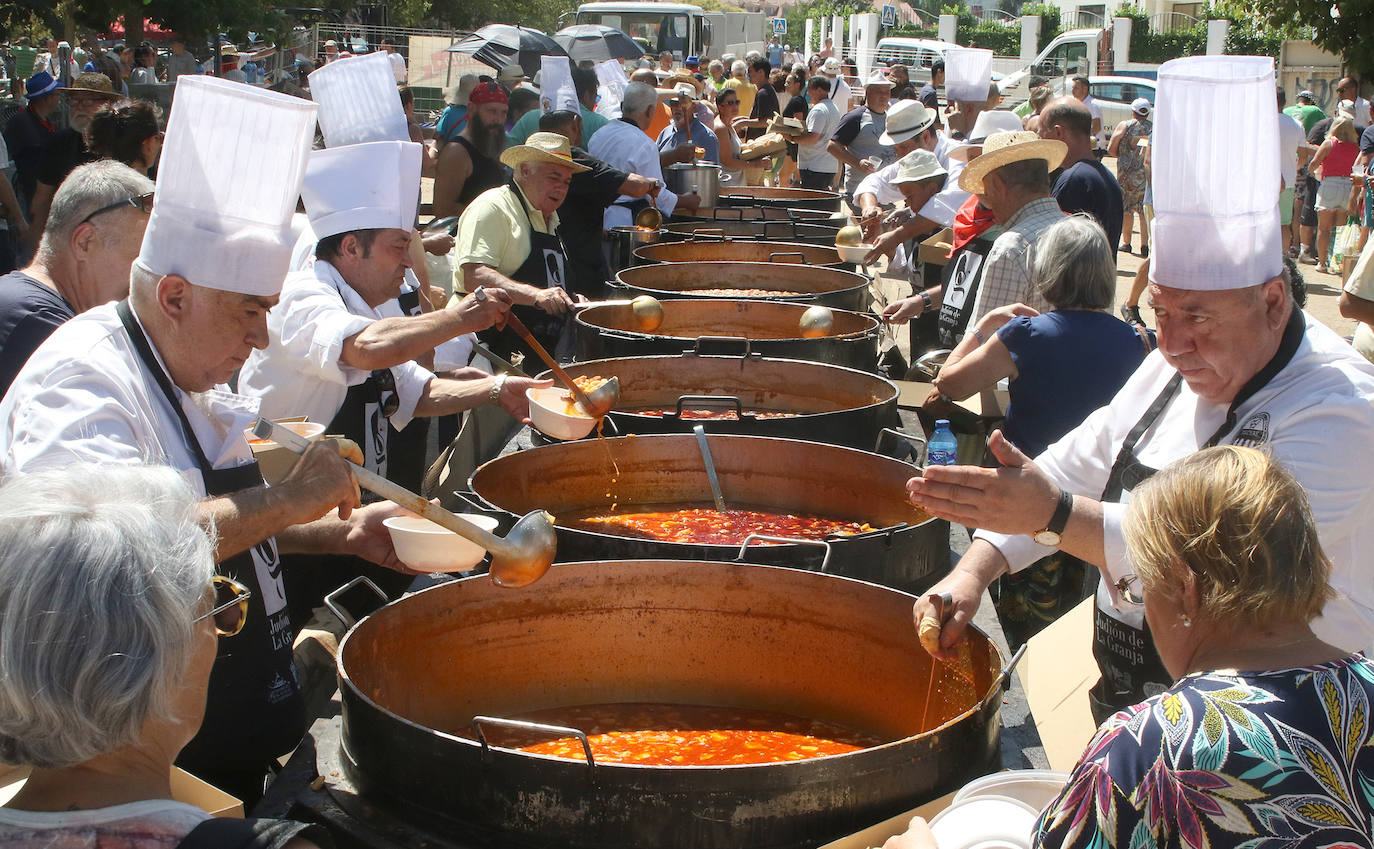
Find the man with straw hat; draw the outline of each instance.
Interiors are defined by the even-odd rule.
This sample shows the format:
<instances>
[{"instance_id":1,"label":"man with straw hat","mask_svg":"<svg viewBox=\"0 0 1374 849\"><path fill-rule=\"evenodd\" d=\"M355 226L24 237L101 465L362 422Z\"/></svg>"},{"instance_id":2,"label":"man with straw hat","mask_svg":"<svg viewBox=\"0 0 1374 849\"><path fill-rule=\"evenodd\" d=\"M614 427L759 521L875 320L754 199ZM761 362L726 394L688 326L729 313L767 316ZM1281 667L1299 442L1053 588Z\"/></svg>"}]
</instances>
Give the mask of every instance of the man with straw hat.
<instances>
[{"instance_id":1,"label":"man with straw hat","mask_svg":"<svg viewBox=\"0 0 1374 849\"><path fill-rule=\"evenodd\" d=\"M258 416L257 400L232 393L225 384L253 350L267 345L266 312L276 304L293 245L290 224L314 130L316 106L306 101L204 76L185 76L177 81L176 107L171 111L152 213L130 276L130 299L97 307L64 323L35 351L0 404L0 459L7 475L79 461L165 464L176 468L202 495L201 514L216 533L218 570L252 591L247 625L238 636L225 638L211 674L203 729L182 752L178 763L252 806L275 759L295 747L307 724L292 664L292 629L277 550L356 554L401 570L381 520L400 511L388 502L359 508L358 494L338 443L325 440L312 445L285 480L267 488L243 432ZM255 138L251 152L244 151L238 134L221 132L224 126L238 127Z\"/></svg>"},{"instance_id":2,"label":"man with straw hat","mask_svg":"<svg viewBox=\"0 0 1374 849\"><path fill-rule=\"evenodd\" d=\"M1169 61L1160 68L1153 150L1155 223L1149 295L1158 323L1158 345L1112 401L1032 461L996 432L988 444L1003 468L931 467L907 485L913 501L936 515L981 529L952 573L932 589L951 593L937 653L948 654L978 606L982 590L1004 572L1019 571L1057 548L1098 566L1102 573L1096 600L1094 653L1103 676L1089 697L1098 719L1171 685L1154 647L1151 630L1192 627L1186 603L1165 621L1146 624L1141 606L1131 602L1140 588L1125 551L1120 523L1131 491L1156 470L1204 447L1223 444L1260 446L1294 475L1308 494L1321 545L1330 560L1332 595L1311 628L1322 640L1348 650L1368 650L1374 641L1374 586L1368 553L1374 545L1374 458L1365 450L1341 450L1374 441L1374 368L1325 325L1305 315L1293 302L1290 273L1284 269L1277 205L1280 183L1273 60L1265 57L1201 56ZM939 615L924 600L915 607L917 622ZM1245 146L1231 144L1237 126L1250 128Z\"/></svg>"},{"instance_id":3,"label":"man with straw hat","mask_svg":"<svg viewBox=\"0 0 1374 849\"><path fill-rule=\"evenodd\" d=\"M455 291L476 292L481 286L501 289L513 303L512 311L548 351L556 352L574 301L567 289L566 256L558 231L558 209L566 196L571 176L589 170L572 159L570 140L556 133L535 132L521 145L506 149L500 161L512 169L514 178L506 185L483 193L471 203L460 219L455 248ZM483 334L495 352L505 357L519 350L529 359L538 356L512 329Z\"/></svg>"},{"instance_id":4,"label":"man with straw hat","mask_svg":"<svg viewBox=\"0 0 1374 849\"><path fill-rule=\"evenodd\" d=\"M34 192L30 205L30 226L24 239L30 253L35 248L45 226L53 197L58 187L71 171L80 165L98 158L86 148L84 135L97 111L107 103L119 99L109 78L103 74L94 72L77 74L71 85L62 89L69 109L69 126L54 133L48 140L37 172Z\"/></svg>"},{"instance_id":5,"label":"man with straw hat","mask_svg":"<svg viewBox=\"0 0 1374 849\"><path fill-rule=\"evenodd\" d=\"M980 155L964 168L959 181L964 190L979 196L981 205L989 209L1004 231L994 242L985 262L978 291L968 313L967 326L975 326L985 313L1004 306L1021 303L1043 312L1053 308L1031 284L1030 272L1035 243L1040 234L1065 215L1050 192L1049 174L1063 159L1067 148L1062 141L1040 139L1033 131L995 132L984 141Z\"/></svg>"}]
</instances>

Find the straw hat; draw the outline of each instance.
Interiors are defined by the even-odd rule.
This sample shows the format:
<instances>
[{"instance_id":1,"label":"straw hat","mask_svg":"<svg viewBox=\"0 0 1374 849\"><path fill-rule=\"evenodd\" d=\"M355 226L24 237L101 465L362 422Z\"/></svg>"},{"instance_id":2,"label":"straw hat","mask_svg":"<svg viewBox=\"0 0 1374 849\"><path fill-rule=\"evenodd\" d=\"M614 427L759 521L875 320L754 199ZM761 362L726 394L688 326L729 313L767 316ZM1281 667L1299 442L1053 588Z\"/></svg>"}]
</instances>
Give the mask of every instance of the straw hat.
<instances>
[{"instance_id":1,"label":"straw hat","mask_svg":"<svg viewBox=\"0 0 1374 849\"><path fill-rule=\"evenodd\" d=\"M874 69L865 82L865 87L871 87L878 86L891 88L893 84L881 69Z\"/></svg>"},{"instance_id":2,"label":"straw hat","mask_svg":"<svg viewBox=\"0 0 1374 849\"><path fill-rule=\"evenodd\" d=\"M526 75L522 66L518 64L513 63L502 67L499 71L497 81L503 84L511 84L520 82L526 79Z\"/></svg>"},{"instance_id":3,"label":"straw hat","mask_svg":"<svg viewBox=\"0 0 1374 849\"><path fill-rule=\"evenodd\" d=\"M1061 141L1040 139L1035 132L1024 131L1000 132L990 135L984 142L981 155L969 163L962 172L959 182L960 188L972 194L983 194L985 176L997 168L1020 161L1040 159L1045 161L1049 170L1053 170L1061 164L1067 153L1067 145Z\"/></svg>"},{"instance_id":4,"label":"straw hat","mask_svg":"<svg viewBox=\"0 0 1374 849\"><path fill-rule=\"evenodd\" d=\"M841 63L839 59L832 56L825 60L821 67L822 73L829 75L836 75L840 73L842 69Z\"/></svg>"},{"instance_id":5,"label":"straw hat","mask_svg":"<svg viewBox=\"0 0 1374 849\"><path fill-rule=\"evenodd\" d=\"M501 163L516 170L521 163L528 162L550 163L571 168L573 173L588 171L588 167L578 164L572 159L570 142L566 137L556 133L546 132L537 132L530 135L524 144L507 148L500 156Z\"/></svg>"},{"instance_id":6,"label":"straw hat","mask_svg":"<svg viewBox=\"0 0 1374 849\"><path fill-rule=\"evenodd\" d=\"M85 72L76 76L70 86L66 88L66 92L85 92L99 95L111 100L121 99L122 95L115 93L110 80L105 74L97 72Z\"/></svg>"}]
</instances>

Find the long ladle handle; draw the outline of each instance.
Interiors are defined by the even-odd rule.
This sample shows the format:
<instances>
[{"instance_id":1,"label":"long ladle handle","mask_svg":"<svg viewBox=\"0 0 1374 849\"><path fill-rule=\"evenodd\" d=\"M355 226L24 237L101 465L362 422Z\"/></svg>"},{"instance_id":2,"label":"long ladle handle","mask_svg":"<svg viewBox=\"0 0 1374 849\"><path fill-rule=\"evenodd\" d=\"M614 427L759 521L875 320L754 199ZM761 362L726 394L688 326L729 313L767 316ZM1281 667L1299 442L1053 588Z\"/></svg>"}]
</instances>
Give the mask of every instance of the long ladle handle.
<instances>
[{"instance_id":1,"label":"long ladle handle","mask_svg":"<svg viewBox=\"0 0 1374 849\"><path fill-rule=\"evenodd\" d=\"M507 326L511 328L523 339L550 368L558 379L569 389L577 403L588 415L594 415L595 408L586 395L576 384L515 314L512 312L507 314L506 320Z\"/></svg>"},{"instance_id":2,"label":"long ladle handle","mask_svg":"<svg viewBox=\"0 0 1374 849\"><path fill-rule=\"evenodd\" d=\"M703 425L697 425L693 428L703 460L716 509L721 512L726 512L726 506Z\"/></svg>"},{"instance_id":3,"label":"long ladle handle","mask_svg":"<svg viewBox=\"0 0 1374 849\"><path fill-rule=\"evenodd\" d=\"M367 469L355 464L351 470L354 478L360 486L474 542L494 555L511 557L520 555L505 540ZM252 431L258 438L271 440L293 452L303 454L311 443L304 437L266 418L258 418Z\"/></svg>"}]
</instances>

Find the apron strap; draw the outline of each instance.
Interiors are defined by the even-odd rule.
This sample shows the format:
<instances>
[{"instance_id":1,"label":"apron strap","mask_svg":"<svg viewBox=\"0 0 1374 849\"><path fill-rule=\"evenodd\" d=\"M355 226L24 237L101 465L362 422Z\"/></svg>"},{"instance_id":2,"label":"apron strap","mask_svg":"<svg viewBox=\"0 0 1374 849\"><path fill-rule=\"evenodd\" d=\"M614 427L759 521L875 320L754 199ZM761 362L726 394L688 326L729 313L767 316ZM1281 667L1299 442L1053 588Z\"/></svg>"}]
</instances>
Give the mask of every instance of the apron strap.
<instances>
[{"instance_id":1,"label":"apron strap","mask_svg":"<svg viewBox=\"0 0 1374 849\"><path fill-rule=\"evenodd\" d=\"M145 335L133 313L127 298L115 305L118 315L148 373L153 377L177 416L182 427L184 438L191 449L203 474L214 471L200 444L180 402L167 374L158 362Z\"/></svg>"},{"instance_id":2,"label":"apron strap","mask_svg":"<svg viewBox=\"0 0 1374 849\"><path fill-rule=\"evenodd\" d=\"M1141 437L1158 419L1177 393L1182 382L1182 375L1176 372L1128 434L1114 462L1100 500L1106 502L1118 501L1124 490L1124 479L1128 469L1138 464L1134 455L1134 451Z\"/></svg>"},{"instance_id":3,"label":"apron strap","mask_svg":"<svg viewBox=\"0 0 1374 849\"><path fill-rule=\"evenodd\" d=\"M1286 325L1279 346L1271 360L1242 387L1229 406L1225 421L1202 446L1203 448L1216 446L1236 425L1239 407L1267 385L1291 360L1305 335L1305 322L1302 311L1295 306Z\"/></svg>"}]
</instances>

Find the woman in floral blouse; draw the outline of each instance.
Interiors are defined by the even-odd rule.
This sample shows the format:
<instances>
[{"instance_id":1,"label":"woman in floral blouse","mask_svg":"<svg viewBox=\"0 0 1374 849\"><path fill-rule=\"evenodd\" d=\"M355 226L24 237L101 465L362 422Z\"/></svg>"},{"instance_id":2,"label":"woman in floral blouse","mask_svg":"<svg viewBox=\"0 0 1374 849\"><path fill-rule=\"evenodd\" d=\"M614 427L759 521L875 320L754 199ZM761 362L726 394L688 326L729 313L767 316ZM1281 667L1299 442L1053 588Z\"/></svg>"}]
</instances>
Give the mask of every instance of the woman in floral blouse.
<instances>
[{"instance_id":1,"label":"woman in floral blouse","mask_svg":"<svg viewBox=\"0 0 1374 849\"><path fill-rule=\"evenodd\" d=\"M1308 627L1329 597L1328 570L1301 487L1280 466L1255 449L1223 445L1194 454L1160 473L1135 491L1124 527L1136 573L1118 583L1115 594L1129 603L1142 602L1162 661L1178 679L1172 688L1110 718L1092 739L1059 798L1042 813L1033 835L1036 847L1112 849L1277 849L1287 847L1371 846L1374 829L1374 662L1321 642ZM890 847L931 847L934 842L923 823L913 823L913 830L889 842Z\"/></svg>"}]
</instances>

